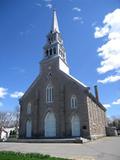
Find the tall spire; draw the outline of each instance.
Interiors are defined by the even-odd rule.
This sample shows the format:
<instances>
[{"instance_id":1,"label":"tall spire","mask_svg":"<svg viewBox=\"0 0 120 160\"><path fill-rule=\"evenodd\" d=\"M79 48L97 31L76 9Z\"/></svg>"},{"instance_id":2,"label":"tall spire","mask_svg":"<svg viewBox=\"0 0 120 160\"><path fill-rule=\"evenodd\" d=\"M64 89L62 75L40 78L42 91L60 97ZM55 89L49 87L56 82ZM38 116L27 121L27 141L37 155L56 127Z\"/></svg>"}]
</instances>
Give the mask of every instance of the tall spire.
<instances>
[{"instance_id":1,"label":"tall spire","mask_svg":"<svg viewBox=\"0 0 120 160\"><path fill-rule=\"evenodd\" d=\"M53 10L53 19L52 28L52 32L58 32L59 33L60 32L59 29L57 17L56 12L57 11Z\"/></svg>"},{"instance_id":2,"label":"tall spire","mask_svg":"<svg viewBox=\"0 0 120 160\"><path fill-rule=\"evenodd\" d=\"M63 45L63 41L59 30L57 18L56 12L57 11L53 10L53 18L52 27L48 35L47 36L47 41L44 47L44 51L45 55L44 53L45 57L43 58L51 59L53 57L60 57L65 64L66 62L66 53Z\"/></svg>"}]
</instances>

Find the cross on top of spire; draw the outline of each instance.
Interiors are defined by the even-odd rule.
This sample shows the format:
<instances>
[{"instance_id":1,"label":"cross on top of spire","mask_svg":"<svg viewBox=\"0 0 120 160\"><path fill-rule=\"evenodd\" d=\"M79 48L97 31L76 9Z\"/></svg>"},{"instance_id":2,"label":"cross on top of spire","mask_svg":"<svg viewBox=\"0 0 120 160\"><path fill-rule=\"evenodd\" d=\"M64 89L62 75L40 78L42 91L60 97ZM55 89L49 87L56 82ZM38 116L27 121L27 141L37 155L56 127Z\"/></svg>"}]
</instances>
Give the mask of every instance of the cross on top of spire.
<instances>
[{"instance_id":1,"label":"cross on top of spire","mask_svg":"<svg viewBox=\"0 0 120 160\"><path fill-rule=\"evenodd\" d=\"M60 32L59 29L57 17L56 12L57 11L53 10L53 17L52 28L52 32L58 32L59 33Z\"/></svg>"}]
</instances>

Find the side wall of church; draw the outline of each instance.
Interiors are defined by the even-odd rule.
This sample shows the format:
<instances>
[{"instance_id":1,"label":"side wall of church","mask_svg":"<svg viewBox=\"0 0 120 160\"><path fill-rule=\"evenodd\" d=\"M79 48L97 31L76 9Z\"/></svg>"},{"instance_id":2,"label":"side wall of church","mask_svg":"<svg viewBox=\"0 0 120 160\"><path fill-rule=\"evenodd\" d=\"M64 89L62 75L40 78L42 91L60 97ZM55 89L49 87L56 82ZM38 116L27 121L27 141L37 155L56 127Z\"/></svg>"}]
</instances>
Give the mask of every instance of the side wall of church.
<instances>
[{"instance_id":1,"label":"side wall of church","mask_svg":"<svg viewBox=\"0 0 120 160\"><path fill-rule=\"evenodd\" d=\"M89 97L87 96L88 113L89 117L90 129L90 138L92 139L104 136L106 135L106 129L105 131L106 124L106 120L105 111L99 106Z\"/></svg>"}]
</instances>

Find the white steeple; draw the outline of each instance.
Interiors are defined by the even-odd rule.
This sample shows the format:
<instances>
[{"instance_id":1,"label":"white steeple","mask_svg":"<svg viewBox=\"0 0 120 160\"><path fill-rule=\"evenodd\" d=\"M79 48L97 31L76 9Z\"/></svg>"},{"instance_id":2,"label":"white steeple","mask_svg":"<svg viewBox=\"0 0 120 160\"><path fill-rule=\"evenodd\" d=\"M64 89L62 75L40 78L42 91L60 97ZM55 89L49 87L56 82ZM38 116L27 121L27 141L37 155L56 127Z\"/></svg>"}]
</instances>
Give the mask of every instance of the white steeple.
<instances>
[{"instance_id":1,"label":"white steeple","mask_svg":"<svg viewBox=\"0 0 120 160\"><path fill-rule=\"evenodd\" d=\"M65 49L63 45L63 41L59 30L57 18L56 12L57 11L53 10L53 15L52 28L47 36L47 41L44 47L44 56L45 54L44 58L46 59L50 59L54 57L60 57L65 64L66 62L66 54Z\"/></svg>"},{"instance_id":2,"label":"white steeple","mask_svg":"<svg viewBox=\"0 0 120 160\"><path fill-rule=\"evenodd\" d=\"M60 32L59 29L57 17L56 12L57 11L53 10L53 19L52 28L52 32L58 32L59 33Z\"/></svg>"},{"instance_id":3,"label":"white steeple","mask_svg":"<svg viewBox=\"0 0 120 160\"><path fill-rule=\"evenodd\" d=\"M53 10L53 14L52 29L51 27L50 31L47 36L47 40L45 45L44 48L44 58L45 62L47 59L47 61L49 60L53 60L55 59L59 68L59 69L68 74L69 74L69 68L66 61L66 54L65 49L63 45L63 41L59 30L57 18L56 12L57 11Z\"/></svg>"}]
</instances>

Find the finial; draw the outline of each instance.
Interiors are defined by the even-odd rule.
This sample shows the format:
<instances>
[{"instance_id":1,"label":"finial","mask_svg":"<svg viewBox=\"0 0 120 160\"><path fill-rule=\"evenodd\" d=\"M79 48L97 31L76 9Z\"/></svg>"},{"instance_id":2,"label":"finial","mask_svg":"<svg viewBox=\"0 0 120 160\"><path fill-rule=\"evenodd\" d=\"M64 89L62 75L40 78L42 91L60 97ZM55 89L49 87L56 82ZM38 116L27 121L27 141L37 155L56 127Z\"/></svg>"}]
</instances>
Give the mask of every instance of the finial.
<instances>
[{"instance_id":1,"label":"finial","mask_svg":"<svg viewBox=\"0 0 120 160\"><path fill-rule=\"evenodd\" d=\"M52 32L60 32L59 29L57 17L56 12L56 11L53 7L53 21L52 28Z\"/></svg>"}]
</instances>

